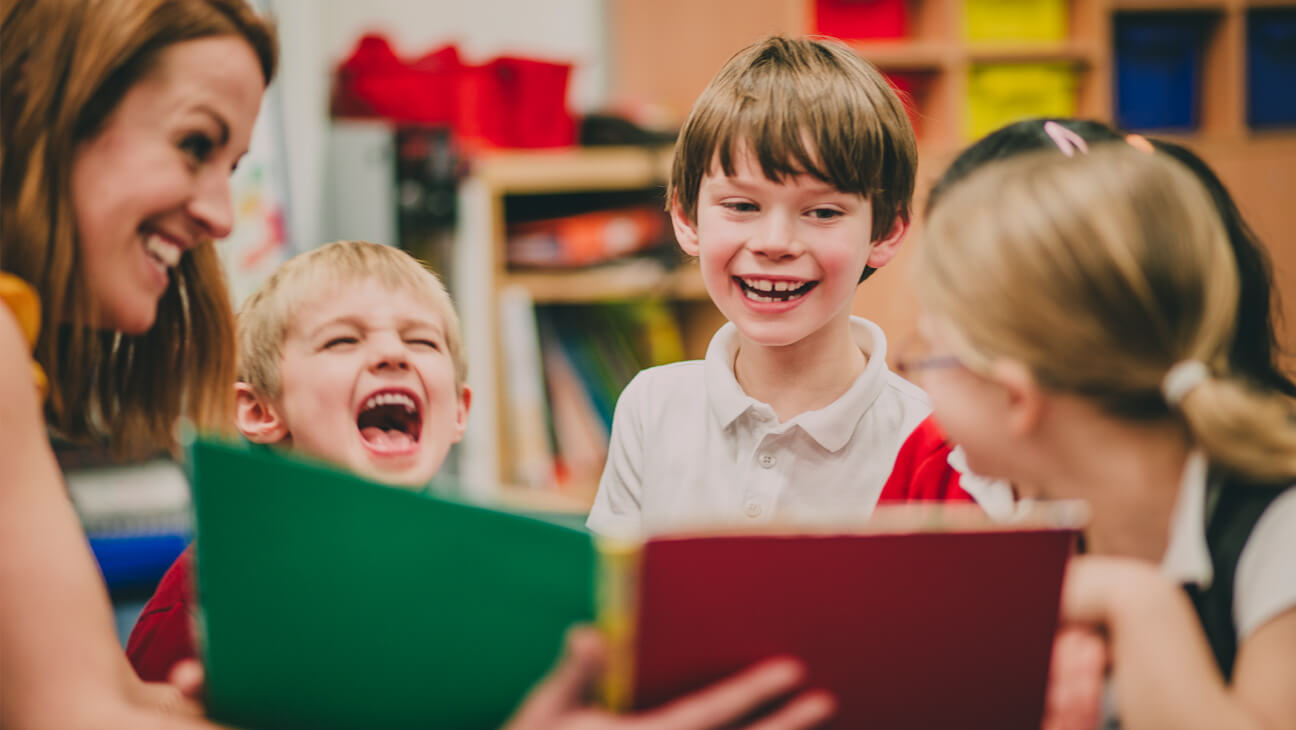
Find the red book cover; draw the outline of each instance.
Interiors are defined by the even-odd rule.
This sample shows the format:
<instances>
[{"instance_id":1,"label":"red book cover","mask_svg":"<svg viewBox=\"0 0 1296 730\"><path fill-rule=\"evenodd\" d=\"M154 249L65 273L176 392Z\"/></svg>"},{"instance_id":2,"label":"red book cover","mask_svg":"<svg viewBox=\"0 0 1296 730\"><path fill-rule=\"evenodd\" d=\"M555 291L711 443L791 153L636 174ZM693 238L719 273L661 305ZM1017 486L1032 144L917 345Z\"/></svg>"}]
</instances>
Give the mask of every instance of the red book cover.
<instances>
[{"instance_id":1,"label":"red book cover","mask_svg":"<svg viewBox=\"0 0 1296 730\"><path fill-rule=\"evenodd\" d=\"M1033 527L954 532L923 531L891 534L726 535L658 538L644 543L629 572L628 621L614 641L631 648L618 657L631 708L651 708L728 676L774 655L799 657L809 667L808 687L830 690L839 704L831 728L986 728L1039 730L1052 642L1057 626L1062 577L1076 535L1075 529Z\"/></svg>"}]
</instances>

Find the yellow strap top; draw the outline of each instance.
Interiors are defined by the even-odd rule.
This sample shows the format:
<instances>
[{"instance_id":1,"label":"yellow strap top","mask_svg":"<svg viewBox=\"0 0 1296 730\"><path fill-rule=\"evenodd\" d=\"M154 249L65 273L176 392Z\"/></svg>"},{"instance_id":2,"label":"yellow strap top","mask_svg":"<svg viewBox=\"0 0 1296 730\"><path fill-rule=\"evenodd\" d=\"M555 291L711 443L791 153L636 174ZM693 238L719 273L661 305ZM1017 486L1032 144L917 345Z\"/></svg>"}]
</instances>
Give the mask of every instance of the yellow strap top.
<instances>
[{"instance_id":1,"label":"yellow strap top","mask_svg":"<svg viewBox=\"0 0 1296 730\"><path fill-rule=\"evenodd\" d=\"M17 319L30 348L34 346L40 327L40 304L36 291L22 279L4 272L0 272L0 301L12 311ZM35 360L31 363L35 384L42 400L45 398L47 383L46 376Z\"/></svg>"}]
</instances>

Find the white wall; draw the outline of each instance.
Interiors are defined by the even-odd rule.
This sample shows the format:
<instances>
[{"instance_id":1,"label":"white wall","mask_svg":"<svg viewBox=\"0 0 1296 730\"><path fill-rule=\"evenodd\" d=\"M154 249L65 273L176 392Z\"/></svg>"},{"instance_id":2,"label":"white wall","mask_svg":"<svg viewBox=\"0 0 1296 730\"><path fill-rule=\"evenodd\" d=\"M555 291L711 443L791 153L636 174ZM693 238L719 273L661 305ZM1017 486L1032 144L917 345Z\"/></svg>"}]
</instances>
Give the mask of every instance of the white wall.
<instances>
[{"instance_id":1,"label":"white wall","mask_svg":"<svg viewBox=\"0 0 1296 730\"><path fill-rule=\"evenodd\" d=\"M398 54L413 57L453 41L467 63L480 63L498 55L522 55L574 64L569 99L574 112L596 109L606 100L608 67L605 45L605 0L267 0L278 21L281 45L281 67L277 83L282 96L288 163L290 237L298 250L320 245L330 78L334 66L349 54L356 40L367 31L381 32L391 40Z\"/></svg>"}]
</instances>

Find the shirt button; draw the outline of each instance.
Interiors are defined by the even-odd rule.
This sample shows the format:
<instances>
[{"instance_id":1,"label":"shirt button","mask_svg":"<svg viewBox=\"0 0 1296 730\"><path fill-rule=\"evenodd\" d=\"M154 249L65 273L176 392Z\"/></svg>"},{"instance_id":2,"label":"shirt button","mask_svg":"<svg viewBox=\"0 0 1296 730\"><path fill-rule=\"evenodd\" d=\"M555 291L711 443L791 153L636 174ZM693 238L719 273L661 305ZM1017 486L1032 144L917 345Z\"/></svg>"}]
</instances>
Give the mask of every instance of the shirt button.
<instances>
[{"instance_id":1,"label":"shirt button","mask_svg":"<svg viewBox=\"0 0 1296 730\"><path fill-rule=\"evenodd\" d=\"M777 462L776 457L767 453L759 455L758 462L761 467L768 469L773 467Z\"/></svg>"},{"instance_id":2,"label":"shirt button","mask_svg":"<svg viewBox=\"0 0 1296 730\"><path fill-rule=\"evenodd\" d=\"M760 516L762 509L760 505L756 503L747 503L745 512L749 518L756 518Z\"/></svg>"}]
</instances>

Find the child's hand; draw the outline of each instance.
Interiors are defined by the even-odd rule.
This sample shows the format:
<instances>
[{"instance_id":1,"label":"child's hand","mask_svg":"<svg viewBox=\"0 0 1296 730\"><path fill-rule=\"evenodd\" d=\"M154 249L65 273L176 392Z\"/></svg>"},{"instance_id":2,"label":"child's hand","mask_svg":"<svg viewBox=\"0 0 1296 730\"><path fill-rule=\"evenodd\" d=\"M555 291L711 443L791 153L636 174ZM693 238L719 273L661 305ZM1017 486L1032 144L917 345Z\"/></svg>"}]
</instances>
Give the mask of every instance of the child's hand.
<instances>
[{"instance_id":1,"label":"child's hand","mask_svg":"<svg viewBox=\"0 0 1296 730\"><path fill-rule=\"evenodd\" d=\"M595 631L576 628L568 637L566 655L555 669L534 689L505 730L702 730L708 728L728 727L762 705L792 693L804 678L804 669L790 660L769 661L656 710L636 715L618 716L592 707L587 700L605 661L605 647ZM833 698L822 692L807 692L793 699L776 712L748 726L748 730L792 730L817 726L829 718L834 710Z\"/></svg>"},{"instance_id":2,"label":"child's hand","mask_svg":"<svg viewBox=\"0 0 1296 730\"><path fill-rule=\"evenodd\" d=\"M204 716L204 709L200 699L191 692L182 687L170 682L139 682L140 700L142 705L162 712L169 716L190 717L197 718Z\"/></svg>"},{"instance_id":3,"label":"child's hand","mask_svg":"<svg viewBox=\"0 0 1296 730\"><path fill-rule=\"evenodd\" d=\"M1092 730L1100 725L1108 655L1106 641L1100 633L1088 626L1070 625L1059 630L1054 642L1046 696L1045 714L1041 730Z\"/></svg>"},{"instance_id":4,"label":"child's hand","mask_svg":"<svg viewBox=\"0 0 1296 730\"><path fill-rule=\"evenodd\" d=\"M1153 564L1133 558L1089 555L1073 557L1068 563L1063 586L1061 611L1063 624L1085 624L1093 626L1104 626L1112 620L1113 613L1127 607L1151 590L1163 590L1170 585Z\"/></svg>"},{"instance_id":5,"label":"child's hand","mask_svg":"<svg viewBox=\"0 0 1296 730\"><path fill-rule=\"evenodd\" d=\"M172 668L168 677L168 684L173 687L187 700L197 705L201 710L205 686L205 673L202 665L197 659L185 659L176 663Z\"/></svg>"}]
</instances>

